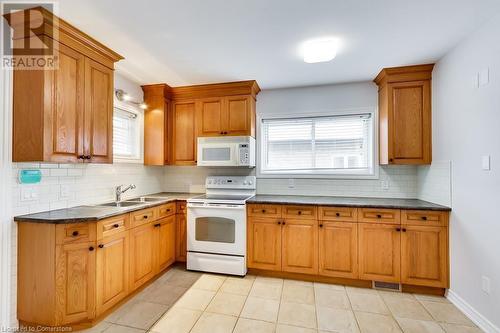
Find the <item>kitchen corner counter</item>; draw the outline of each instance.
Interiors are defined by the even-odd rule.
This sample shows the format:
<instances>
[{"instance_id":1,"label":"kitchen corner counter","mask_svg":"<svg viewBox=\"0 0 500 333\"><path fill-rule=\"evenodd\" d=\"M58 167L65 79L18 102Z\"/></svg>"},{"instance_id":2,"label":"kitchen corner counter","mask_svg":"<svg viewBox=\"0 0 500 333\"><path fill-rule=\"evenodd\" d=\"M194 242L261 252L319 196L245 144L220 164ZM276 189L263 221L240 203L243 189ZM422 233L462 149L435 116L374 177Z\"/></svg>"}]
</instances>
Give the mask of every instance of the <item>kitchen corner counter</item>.
<instances>
[{"instance_id":1,"label":"kitchen corner counter","mask_svg":"<svg viewBox=\"0 0 500 333\"><path fill-rule=\"evenodd\" d=\"M140 196L143 197L156 197L165 199L152 202L145 202L137 205L125 207L117 207L93 205L85 205L62 209L48 211L18 216L14 217L14 221L19 222L45 223L56 224L66 224L73 223L92 222L134 211L175 201L184 201L192 197L200 195L200 193L162 192ZM133 198L124 200L122 201L130 200Z\"/></svg>"},{"instance_id":2,"label":"kitchen corner counter","mask_svg":"<svg viewBox=\"0 0 500 333\"><path fill-rule=\"evenodd\" d=\"M420 210L451 211L452 208L417 199L372 198L364 197L340 197L318 196L306 196L284 195L256 195L246 202L250 204L285 204L308 205L338 206L364 208L382 208L397 209Z\"/></svg>"}]
</instances>

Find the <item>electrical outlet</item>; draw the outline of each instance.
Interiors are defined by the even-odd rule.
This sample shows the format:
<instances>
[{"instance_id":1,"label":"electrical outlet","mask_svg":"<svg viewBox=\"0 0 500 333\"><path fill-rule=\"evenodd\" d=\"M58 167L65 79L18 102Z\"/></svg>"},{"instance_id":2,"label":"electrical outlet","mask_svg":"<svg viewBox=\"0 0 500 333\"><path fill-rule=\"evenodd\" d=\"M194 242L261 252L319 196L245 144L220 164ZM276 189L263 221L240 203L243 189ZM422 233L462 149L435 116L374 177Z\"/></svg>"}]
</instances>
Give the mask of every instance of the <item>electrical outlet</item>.
<instances>
[{"instance_id":1,"label":"electrical outlet","mask_svg":"<svg viewBox=\"0 0 500 333\"><path fill-rule=\"evenodd\" d=\"M293 179L288 179L288 188L295 188L295 180Z\"/></svg>"},{"instance_id":2,"label":"electrical outlet","mask_svg":"<svg viewBox=\"0 0 500 333\"><path fill-rule=\"evenodd\" d=\"M70 186L68 185L61 185L60 194L61 198L65 198L69 197L70 193Z\"/></svg>"},{"instance_id":3,"label":"electrical outlet","mask_svg":"<svg viewBox=\"0 0 500 333\"><path fill-rule=\"evenodd\" d=\"M486 293L486 294L490 294L491 292L491 287L490 278L486 276L482 276L481 278L482 286L482 291Z\"/></svg>"},{"instance_id":4,"label":"electrical outlet","mask_svg":"<svg viewBox=\"0 0 500 333\"><path fill-rule=\"evenodd\" d=\"M478 84L480 88L489 84L489 68L483 68L479 73L479 77Z\"/></svg>"},{"instance_id":5,"label":"electrical outlet","mask_svg":"<svg viewBox=\"0 0 500 333\"><path fill-rule=\"evenodd\" d=\"M32 201L38 199L38 192L36 188L34 187L22 187L21 192L21 201Z\"/></svg>"},{"instance_id":6,"label":"electrical outlet","mask_svg":"<svg viewBox=\"0 0 500 333\"><path fill-rule=\"evenodd\" d=\"M390 185L388 180L382 180L381 183L381 188L384 190L389 190Z\"/></svg>"}]
</instances>

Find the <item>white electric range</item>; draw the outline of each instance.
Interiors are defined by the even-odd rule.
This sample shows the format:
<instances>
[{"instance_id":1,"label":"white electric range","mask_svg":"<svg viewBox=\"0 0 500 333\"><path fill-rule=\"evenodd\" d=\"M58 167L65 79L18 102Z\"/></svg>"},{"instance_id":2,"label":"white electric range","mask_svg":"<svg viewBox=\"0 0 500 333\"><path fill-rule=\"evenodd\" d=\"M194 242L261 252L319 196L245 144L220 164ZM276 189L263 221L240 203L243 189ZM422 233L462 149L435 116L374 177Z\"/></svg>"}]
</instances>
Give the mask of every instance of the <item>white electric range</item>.
<instances>
[{"instance_id":1,"label":"white electric range","mask_svg":"<svg viewBox=\"0 0 500 333\"><path fill-rule=\"evenodd\" d=\"M256 176L211 176L206 178L206 194L195 197L187 200L187 270L193 270L244 276L247 272L246 261L246 201L255 195L256 187Z\"/></svg>"}]
</instances>

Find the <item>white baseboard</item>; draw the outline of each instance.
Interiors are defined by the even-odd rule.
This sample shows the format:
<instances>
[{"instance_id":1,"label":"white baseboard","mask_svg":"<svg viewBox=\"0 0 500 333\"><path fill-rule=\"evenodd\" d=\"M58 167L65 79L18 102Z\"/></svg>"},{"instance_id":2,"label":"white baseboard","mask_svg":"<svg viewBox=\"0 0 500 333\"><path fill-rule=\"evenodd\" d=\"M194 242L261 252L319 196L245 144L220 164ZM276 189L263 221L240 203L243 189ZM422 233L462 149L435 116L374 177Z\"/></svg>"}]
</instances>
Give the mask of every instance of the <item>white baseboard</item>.
<instances>
[{"instance_id":1,"label":"white baseboard","mask_svg":"<svg viewBox=\"0 0 500 333\"><path fill-rule=\"evenodd\" d=\"M446 298L452 303L460 310L482 330L487 333L500 333L500 328L492 323L456 293L451 290L448 290Z\"/></svg>"}]
</instances>

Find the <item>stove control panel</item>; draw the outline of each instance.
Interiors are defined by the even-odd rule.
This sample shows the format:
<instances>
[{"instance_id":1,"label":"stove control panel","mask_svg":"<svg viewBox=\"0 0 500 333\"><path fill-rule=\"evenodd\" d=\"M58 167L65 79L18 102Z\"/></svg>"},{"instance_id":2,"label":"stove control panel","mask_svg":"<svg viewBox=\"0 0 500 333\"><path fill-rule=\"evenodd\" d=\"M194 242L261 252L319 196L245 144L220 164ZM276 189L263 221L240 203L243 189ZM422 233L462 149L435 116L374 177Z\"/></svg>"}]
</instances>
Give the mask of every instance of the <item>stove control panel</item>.
<instances>
[{"instance_id":1,"label":"stove control panel","mask_svg":"<svg viewBox=\"0 0 500 333\"><path fill-rule=\"evenodd\" d=\"M256 176L210 176L206 178L206 188L215 188L236 189L256 189Z\"/></svg>"}]
</instances>

